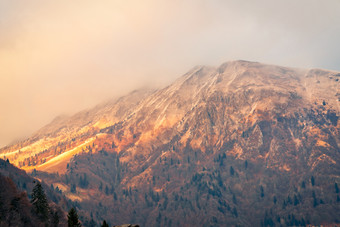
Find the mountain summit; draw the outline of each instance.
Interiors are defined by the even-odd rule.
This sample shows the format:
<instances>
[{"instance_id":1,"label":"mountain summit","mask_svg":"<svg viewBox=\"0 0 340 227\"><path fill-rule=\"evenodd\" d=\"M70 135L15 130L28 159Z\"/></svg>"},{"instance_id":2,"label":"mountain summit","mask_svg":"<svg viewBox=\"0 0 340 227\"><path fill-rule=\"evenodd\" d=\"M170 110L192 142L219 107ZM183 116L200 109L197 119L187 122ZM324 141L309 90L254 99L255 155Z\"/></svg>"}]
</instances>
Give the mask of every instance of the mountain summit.
<instances>
[{"instance_id":1,"label":"mountain summit","mask_svg":"<svg viewBox=\"0 0 340 227\"><path fill-rule=\"evenodd\" d=\"M86 216L97 211L96 218L128 223L135 222L144 225L184 226L225 224L236 225L277 225L330 224L339 222L340 198L336 187L340 182L340 125L338 121L340 113L340 73L321 69L296 69L245 61L226 62L218 67L196 66L169 86L159 90L141 90L70 117L57 118L30 138L17 144L1 149L0 155L26 170L33 170L48 183L59 186L70 199L81 203Z\"/></svg>"}]
</instances>

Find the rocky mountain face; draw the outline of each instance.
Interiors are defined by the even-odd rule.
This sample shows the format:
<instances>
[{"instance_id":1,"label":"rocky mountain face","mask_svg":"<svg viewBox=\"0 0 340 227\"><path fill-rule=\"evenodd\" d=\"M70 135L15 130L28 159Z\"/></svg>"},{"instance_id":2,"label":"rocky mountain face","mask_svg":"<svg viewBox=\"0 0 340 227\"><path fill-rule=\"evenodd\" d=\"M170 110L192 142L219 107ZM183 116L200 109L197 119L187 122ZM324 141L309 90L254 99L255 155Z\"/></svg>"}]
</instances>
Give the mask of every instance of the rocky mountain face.
<instances>
[{"instance_id":1,"label":"rocky mountain face","mask_svg":"<svg viewBox=\"0 0 340 227\"><path fill-rule=\"evenodd\" d=\"M81 215L84 223L92 218L96 220L106 220L112 224L137 223L143 226L191 226L238 225L243 226L308 225L323 225L340 223L340 196L338 186L340 182L340 73L320 69L302 70L244 61L226 62L218 67L197 66L164 89L153 91L136 91L126 96L69 117L60 117L23 142L0 149L0 155L28 171L35 169L34 174L60 190L82 211Z\"/></svg>"}]
</instances>

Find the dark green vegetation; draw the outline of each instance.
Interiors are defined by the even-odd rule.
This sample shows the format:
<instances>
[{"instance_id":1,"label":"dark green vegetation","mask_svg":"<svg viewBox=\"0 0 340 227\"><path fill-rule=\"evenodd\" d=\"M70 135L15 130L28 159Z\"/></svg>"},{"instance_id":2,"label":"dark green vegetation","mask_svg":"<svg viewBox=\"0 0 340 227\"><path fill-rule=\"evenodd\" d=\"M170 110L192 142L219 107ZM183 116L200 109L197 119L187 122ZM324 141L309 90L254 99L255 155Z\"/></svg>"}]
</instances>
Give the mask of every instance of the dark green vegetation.
<instances>
[{"instance_id":1,"label":"dark green vegetation","mask_svg":"<svg viewBox=\"0 0 340 227\"><path fill-rule=\"evenodd\" d=\"M31 200L31 193L37 182L34 178L36 174L35 175L35 170L32 174L32 176L27 175L26 172L1 159L0 160L0 174L4 176L9 177L15 184L19 191L26 191L28 195L29 200ZM68 199L64 198L66 197L62 195L61 194L56 192L54 188L47 185L43 182L42 181L42 185L45 193L48 200L54 203L59 205L63 210L67 210L70 206Z\"/></svg>"},{"instance_id":2,"label":"dark green vegetation","mask_svg":"<svg viewBox=\"0 0 340 227\"><path fill-rule=\"evenodd\" d=\"M0 174L0 226L43 226L43 223L39 219L37 214L32 211L32 206L29 201L25 192L20 192L15 185L11 179Z\"/></svg>"},{"instance_id":3,"label":"dark green vegetation","mask_svg":"<svg viewBox=\"0 0 340 227\"><path fill-rule=\"evenodd\" d=\"M64 198L50 190L46 185L43 186L40 182L30 177L23 171L18 169L7 162L0 160L0 226L58 226L62 226L66 224L66 217L63 210L55 203L50 200L52 197L59 205L66 205ZM52 195L48 199L45 194L44 187L47 188L48 195Z\"/></svg>"},{"instance_id":4,"label":"dark green vegetation","mask_svg":"<svg viewBox=\"0 0 340 227\"><path fill-rule=\"evenodd\" d=\"M67 218L68 216L68 227L80 227L81 225L79 221L78 215L75 209L76 208L71 208L69 212Z\"/></svg>"},{"instance_id":5,"label":"dark green vegetation","mask_svg":"<svg viewBox=\"0 0 340 227\"><path fill-rule=\"evenodd\" d=\"M37 182L33 189L31 196L31 204L33 205L35 213L37 214L42 221L44 221L48 220L49 211L49 207L47 199L41 184L40 182Z\"/></svg>"}]
</instances>

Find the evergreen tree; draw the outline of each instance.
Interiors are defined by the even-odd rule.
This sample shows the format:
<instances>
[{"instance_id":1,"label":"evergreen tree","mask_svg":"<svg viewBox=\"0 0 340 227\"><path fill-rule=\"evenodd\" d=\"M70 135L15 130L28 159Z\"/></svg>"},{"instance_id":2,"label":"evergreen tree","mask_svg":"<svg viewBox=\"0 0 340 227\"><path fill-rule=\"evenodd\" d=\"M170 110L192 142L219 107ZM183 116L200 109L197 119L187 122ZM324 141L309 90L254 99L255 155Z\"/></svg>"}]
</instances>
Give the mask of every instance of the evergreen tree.
<instances>
[{"instance_id":1,"label":"evergreen tree","mask_svg":"<svg viewBox=\"0 0 340 227\"><path fill-rule=\"evenodd\" d=\"M238 213L236 207L234 207L232 212L236 218L237 216L238 218Z\"/></svg>"},{"instance_id":2,"label":"evergreen tree","mask_svg":"<svg viewBox=\"0 0 340 227\"><path fill-rule=\"evenodd\" d=\"M315 184L315 180L314 176L311 176L311 185L314 186Z\"/></svg>"},{"instance_id":3,"label":"evergreen tree","mask_svg":"<svg viewBox=\"0 0 340 227\"><path fill-rule=\"evenodd\" d=\"M230 166L230 175L233 176L234 174L234 170L232 166Z\"/></svg>"},{"instance_id":4,"label":"evergreen tree","mask_svg":"<svg viewBox=\"0 0 340 227\"><path fill-rule=\"evenodd\" d=\"M48 218L49 211L49 207L46 196L42 187L41 183L38 180L32 191L32 193L31 198L32 196L31 202L33 206L36 213L42 221L46 221Z\"/></svg>"},{"instance_id":5,"label":"evergreen tree","mask_svg":"<svg viewBox=\"0 0 340 227\"><path fill-rule=\"evenodd\" d=\"M300 203L298 198L295 194L294 196L294 206L298 205Z\"/></svg>"},{"instance_id":6,"label":"evergreen tree","mask_svg":"<svg viewBox=\"0 0 340 227\"><path fill-rule=\"evenodd\" d=\"M105 194L108 195L109 195L109 189L107 185L106 184L105 190Z\"/></svg>"},{"instance_id":7,"label":"evergreen tree","mask_svg":"<svg viewBox=\"0 0 340 227\"><path fill-rule=\"evenodd\" d=\"M53 212L52 215L52 226L56 226L57 227L58 226L60 221L59 218L58 212L56 211L57 212Z\"/></svg>"},{"instance_id":8,"label":"evergreen tree","mask_svg":"<svg viewBox=\"0 0 340 227\"><path fill-rule=\"evenodd\" d=\"M233 194L233 198L232 199L234 204L237 204L237 200L235 194Z\"/></svg>"},{"instance_id":9,"label":"evergreen tree","mask_svg":"<svg viewBox=\"0 0 340 227\"><path fill-rule=\"evenodd\" d=\"M85 172L83 176L84 177L80 176L79 181L79 186L82 188L87 188L89 184L89 181L88 181L86 173Z\"/></svg>"},{"instance_id":10,"label":"evergreen tree","mask_svg":"<svg viewBox=\"0 0 340 227\"><path fill-rule=\"evenodd\" d=\"M275 195L273 198L273 203L276 204L277 203L277 199Z\"/></svg>"},{"instance_id":11,"label":"evergreen tree","mask_svg":"<svg viewBox=\"0 0 340 227\"><path fill-rule=\"evenodd\" d=\"M102 225L100 226L103 227L109 227L109 226L106 221L107 220L104 220Z\"/></svg>"},{"instance_id":12,"label":"evergreen tree","mask_svg":"<svg viewBox=\"0 0 340 227\"><path fill-rule=\"evenodd\" d=\"M75 208L71 208L69 212L67 218L68 216L68 227L80 227L81 225L79 221L77 212L76 212Z\"/></svg>"},{"instance_id":13,"label":"evergreen tree","mask_svg":"<svg viewBox=\"0 0 340 227\"><path fill-rule=\"evenodd\" d=\"M305 181L302 181L301 187L303 188L307 187L305 185Z\"/></svg>"},{"instance_id":14,"label":"evergreen tree","mask_svg":"<svg viewBox=\"0 0 340 227\"><path fill-rule=\"evenodd\" d=\"M91 226L97 226L97 224L92 217L89 224L89 226L93 227Z\"/></svg>"},{"instance_id":15,"label":"evergreen tree","mask_svg":"<svg viewBox=\"0 0 340 227\"><path fill-rule=\"evenodd\" d=\"M335 182L334 186L335 188L335 193L339 193L339 188L337 183Z\"/></svg>"},{"instance_id":16,"label":"evergreen tree","mask_svg":"<svg viewBox=\"0 0 340 227\"><path fill-rule=\"evenodd\" d=\"M70 188L71 193L76 193L76 184L71 184L71 190Z\"/></svg>"},{"instance_id":17,"label":"evergreen tree","mask_svg":"<svg viewBox=\"0 0 340 227\"><path fill-rule=\"evenodd\" d=\"M260 195L262 199L264 196L264 189L262 185L260 187Z\"/></svg>"}]
</instances>

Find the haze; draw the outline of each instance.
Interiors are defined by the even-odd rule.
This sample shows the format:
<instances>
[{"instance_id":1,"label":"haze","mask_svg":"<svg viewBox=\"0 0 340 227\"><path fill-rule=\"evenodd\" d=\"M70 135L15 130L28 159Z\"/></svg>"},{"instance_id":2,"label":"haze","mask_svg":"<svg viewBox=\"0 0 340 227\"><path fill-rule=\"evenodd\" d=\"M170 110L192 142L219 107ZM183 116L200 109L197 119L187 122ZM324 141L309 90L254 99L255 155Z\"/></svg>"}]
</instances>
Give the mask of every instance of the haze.
<instances>
[{"instance_id":1,"label":"haze","mask_svg":"<svg viewBox=\"0 0 340 227\"><path fill-rule=\"evenodd\" d=\"M168 1L156 0L136 1L128 0L98 1L10 1L2 0L0 7L0 147L30 134L47 123L60 114L70 114L141 87L159 87L169 83L197 64L218 65L226 61L240 59L304 68L325 68L340 71L340 12L340 1L336 0L321 1L305 0L271 1L175 0Z\"/></svg>"}]
</instances>

